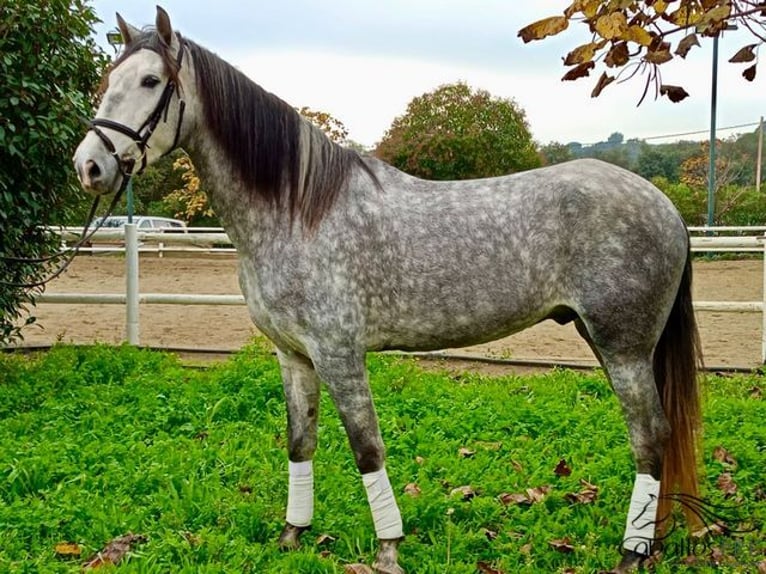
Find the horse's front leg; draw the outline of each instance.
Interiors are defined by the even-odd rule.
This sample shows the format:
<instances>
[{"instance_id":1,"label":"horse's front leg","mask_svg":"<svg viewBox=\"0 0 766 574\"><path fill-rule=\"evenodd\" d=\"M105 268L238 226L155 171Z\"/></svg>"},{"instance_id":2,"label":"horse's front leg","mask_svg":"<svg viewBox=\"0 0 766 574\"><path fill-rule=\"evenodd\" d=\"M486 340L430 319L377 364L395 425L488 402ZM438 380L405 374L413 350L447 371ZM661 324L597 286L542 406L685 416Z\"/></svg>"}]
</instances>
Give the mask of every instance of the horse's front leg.
<instances>
[{"instance_id":1,"label":"horse's front leg","mask_svg":"<svg viewBox=\"0 0 766 574\"><path fill-rule=\"evenodd\" d=\"M379 548L373 568L378 574L405 574L398 564L398 545L403 537L403 527L400 513L385 467L385 450L367 379L364 357L362 353L355 356L323 356L314 358L314 363L321 378L326 384L346 430L366 491L379 543Z\"/></svg>"},{"instance_id":2,"label":"horse's front leg","mask_svg":"<svg viewBox=\"0 0 766 574\"><path fill-rule=\"evenodd\" d=\"M278 351L277 355L280 363L287 407L289 475L288 500L285 526L279 538L279 544L282 549L289 550L298 548L300 535L310 527L313 516L314 504L313 477L313 458L317 444L317 427L320 387L318 378L310 361L304 357L295 353Z\"/></svg>"}]
</instances>

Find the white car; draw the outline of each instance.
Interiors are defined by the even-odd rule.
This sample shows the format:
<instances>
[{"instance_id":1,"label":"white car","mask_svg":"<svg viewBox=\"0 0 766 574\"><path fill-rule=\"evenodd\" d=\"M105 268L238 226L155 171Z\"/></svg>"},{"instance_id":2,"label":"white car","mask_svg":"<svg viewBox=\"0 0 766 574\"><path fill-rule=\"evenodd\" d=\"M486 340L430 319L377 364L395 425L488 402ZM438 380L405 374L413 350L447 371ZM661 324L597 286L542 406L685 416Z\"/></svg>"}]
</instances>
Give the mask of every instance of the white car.
<instances>
[{"instance_id":1,"label":"white car","mask_svg":"<svg viewBox=\"0 0 766 574\"><path fill-rule=\"evenodd\" d=\"M139 231L178 232L186 232L186 223L180 220L156 216L134 216L132 221L136 224ZM91 229L100 224L101 229L118 228L123 227L128 221L128 216L110 216L102 220L102 218L96 218L91 224Z\"/></svg>"}]
</instances>

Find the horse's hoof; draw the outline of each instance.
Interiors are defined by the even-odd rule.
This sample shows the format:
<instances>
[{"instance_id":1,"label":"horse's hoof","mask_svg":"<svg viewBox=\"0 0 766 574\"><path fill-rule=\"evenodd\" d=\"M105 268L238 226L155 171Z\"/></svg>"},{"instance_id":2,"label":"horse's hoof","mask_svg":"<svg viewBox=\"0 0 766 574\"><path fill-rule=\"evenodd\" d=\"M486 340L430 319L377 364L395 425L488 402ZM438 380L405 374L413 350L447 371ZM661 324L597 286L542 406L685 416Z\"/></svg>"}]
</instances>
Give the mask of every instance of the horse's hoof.
<instances>
[{"instance_id":1,"label":"horse's hoof","mask_svg":"<svg viewBox=\"0 0 766 574\"><path fill-rule=\"evenodd\" d=\"M279 538L279 546L281 550L286 551L297 550L300 546L300 537L303 532L310 529L310 526L304 527L299 527L286 523Z\"/></svg>"},{"instance_id":2,"label":"horse's hoof","mask_svg":"<svg viewBox=\"0 0 766 574\"><path fill-rule=\"evenodd\" d=\"M405 574L405 572L397 563L389 564L382 564L376 560L373 564L373 571L377 574Z\"/></svg>"},{"instance_id":3,"label":"horse's hoof","mask_svg":"<svg viewBox=\"0 0 766 574\"><path fill-rule=\"evenodd\" d=\"M616 568L610 571L610 574L627 574L636 572L643 562L648 558L646 555L640 554L630 551L625 551L620 562Z\"/></svg>"},{"instance_id":4,"label":"horse's hoof","mask_svg":"<svg viewBox=\"0 0 766 574\"><path fill-rule=\"evenodd\" d=\"M398 545L401 540L381 540L379 550L376 559L373 564L373 569L376 574L405 574L405 572L398 564Z\"/></svg>"}]
</instances>

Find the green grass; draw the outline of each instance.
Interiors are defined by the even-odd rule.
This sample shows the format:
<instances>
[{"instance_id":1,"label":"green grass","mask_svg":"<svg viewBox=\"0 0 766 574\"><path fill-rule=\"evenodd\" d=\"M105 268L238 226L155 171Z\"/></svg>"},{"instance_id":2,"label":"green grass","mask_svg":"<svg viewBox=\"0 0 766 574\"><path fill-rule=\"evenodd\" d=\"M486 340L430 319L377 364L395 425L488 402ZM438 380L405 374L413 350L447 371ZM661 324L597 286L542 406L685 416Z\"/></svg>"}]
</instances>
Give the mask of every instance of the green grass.
<instances>
[{"instance_id":1,"label":"green grass","mask_svg":"<svg viewBox=\"0 0 766 574\"><path fill-rule=\"evenodd\" d=\"M320 447L315 462L317 500L314 527L297 553L279 553L276 543L283 522L286 493L285 414L278 365L263 345L255 344L223 365L201 371L184 368L174 357L125 347L59 348L38 357L0 356L0 572L79 572L81 562L56 558L55 544L67 541L79 542L88 556L116 537L131 531L148 537L116 571L142 573L179 572L340 573L347 562L372 562L376 543L363 488L336 412L325 395L320 416ZM560 371L538 376L492 378L469 374L458 376L422 371L414 361L373 355L369 361L370 377L388 453L388 471L400 502L407 538L401 546L401 563L409 574L475 573L480 560L504 572L594 572L615 566L634 474L625 428L615 399L602 375ZM764 382L755 377L708 378L705 395L705 490L712 502L727 504L715 483L725 466L711 457L716 445L724 446L738 462L732 473L738 489L737 511L756 531L737 538L717 538L709 544L723 548L727 563L715 572L751 572L766 555L766 427L766 401L749 396L751 388ZM546 500L530 507L502 506L497 495L544 485L553 487ZM563 495L580 490L581 477L600 487L595 504L571 506ZM656 568L657 572L713 572L713 567L688 567L670 557ZM565 555L550 548L548 541L565 537L571 539L575 552ZM468 502L449 492L462 485L471 485L479 494ZM565 457L573 472L570 477L557 477L552 470ZM418 498L402 494L407 483L416 483L422 492ZM337 539L318 548L315 538L326 532ZM458 455L461 446L477 452L470 458ZM486 536L486 529L499 533L493 541Z\"/></svg>"}]
</instances>

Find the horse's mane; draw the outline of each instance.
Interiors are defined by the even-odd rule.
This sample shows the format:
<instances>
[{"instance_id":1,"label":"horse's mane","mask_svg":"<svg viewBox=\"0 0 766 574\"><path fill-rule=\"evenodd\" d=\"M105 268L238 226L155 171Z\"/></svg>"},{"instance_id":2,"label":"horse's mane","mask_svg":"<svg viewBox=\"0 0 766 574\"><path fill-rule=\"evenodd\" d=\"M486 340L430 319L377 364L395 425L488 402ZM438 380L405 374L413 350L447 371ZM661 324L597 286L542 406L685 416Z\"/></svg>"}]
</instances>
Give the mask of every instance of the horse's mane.
<instances>
[{"instance_id":1,"label":"horse's mane","mask_svg":"<svg viewBox=\"0 0 766 574\"><path fill-rule=\"evenodd\" d=\"M292 221L298 218L308 230L314 229L333 206L341 193L345 190L354 167L360 167L379 188L379 182L363 158L357 152L334 143L283 100L265 90L212 52L179 35L179 41L183 42L191 55L195 71L197 90L203 106L206 123L216 141L231 162L236 173L253 196L260 196L279 208L286 208ZM115 62L114 67L141 48L152 49L162 57L169 75L177 80L178 74L176 57L153 29L146 29Z\"/></svg>"}]
</instances>

